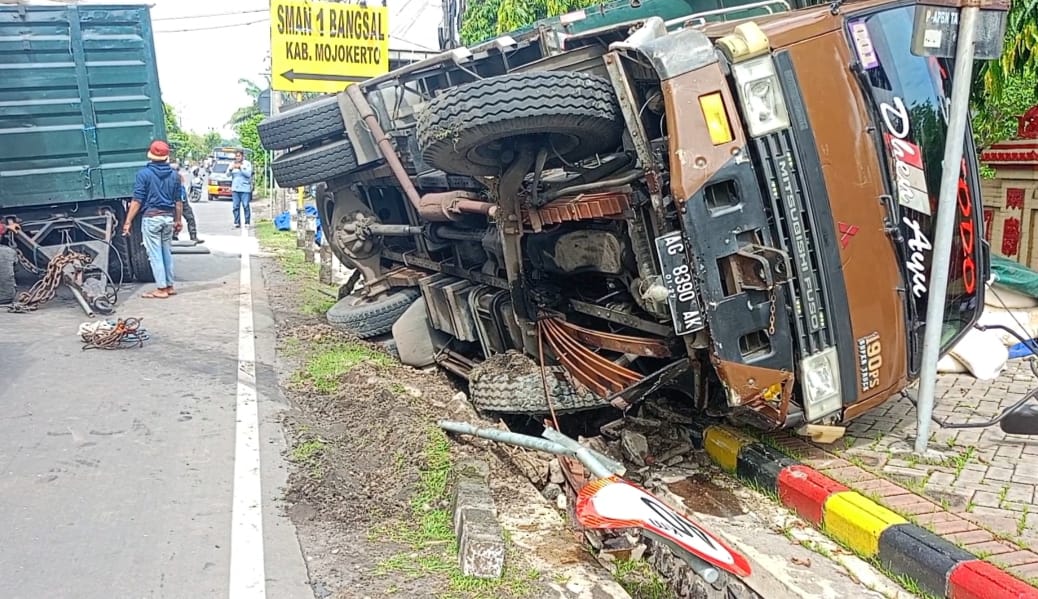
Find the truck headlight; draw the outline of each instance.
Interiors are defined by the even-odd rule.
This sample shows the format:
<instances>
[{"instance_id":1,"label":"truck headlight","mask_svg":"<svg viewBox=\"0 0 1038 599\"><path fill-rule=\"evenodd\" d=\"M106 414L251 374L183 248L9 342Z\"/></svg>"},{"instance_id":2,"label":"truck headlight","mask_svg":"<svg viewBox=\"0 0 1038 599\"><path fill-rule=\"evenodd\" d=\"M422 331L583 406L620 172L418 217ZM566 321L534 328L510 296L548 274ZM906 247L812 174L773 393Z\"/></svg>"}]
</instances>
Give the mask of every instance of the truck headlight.
<instances>
[{"instance_id":1,"label":"truck headlight","mask_svg":"<svg viewBox=\"0 0 1038 599\"><path fill-rule=\"evenodd\" d=\"M769 55L733 65L732 70L738 88L738 94L751 137L759 137L789 127L790 123L782 92L772 59Z\"/></svg>"},{"instance_id":2,"label":"truck headlight","mask_svg":"<svg viewBox=\"0 0 1038 599\"><path fill-rule=\"evenodd\" d=\"M838 354L836 348L830 348L802 359L800 381L804 399L803 406L806 419L810 422L837 411L842 407L841 383L838 362Z\"/></svg>"}]
</instances>

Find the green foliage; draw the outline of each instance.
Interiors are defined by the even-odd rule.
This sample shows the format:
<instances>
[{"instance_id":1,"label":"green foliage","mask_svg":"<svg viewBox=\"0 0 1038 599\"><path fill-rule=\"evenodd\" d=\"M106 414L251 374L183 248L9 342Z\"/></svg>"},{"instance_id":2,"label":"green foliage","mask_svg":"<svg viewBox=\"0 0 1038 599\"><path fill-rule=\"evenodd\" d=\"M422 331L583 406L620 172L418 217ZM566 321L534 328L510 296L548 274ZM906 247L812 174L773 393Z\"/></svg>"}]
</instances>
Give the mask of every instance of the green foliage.
<instances>
[{"instance_id":1,"label":"green foliage","mask_svg":"<svg viewBox=\"0 0 1038 599\"><path fill-rule=\"evenodd\" d=\"M207 154L211 152L216 147L225 145L221 135L214 130L211 130L203 135L203 144L206 149Z\"/></svg>"},{"instance_id":2,"label":"green foliage","mask_svg":"<svg viewBox=\"0 0 1038 599\"><path fill-rule=\"evenodd\" d=\"M561 15L574 10L596 4L598 0L482 0L469 3L464 14L460 33L462 42L467 45L477 43L501 34L523 28L542 18Z\"/></svg>"},{"instance_id":3,"label":"green foliage","mask_svg":"<svg viewBox=\"0 0 1038 599\"><path fill-rule=\"evenodd\" d=\"M175 109L167 103L163 103L165 124L168 142L175 158L182 160L188 159L193 160L200 160L210 153L213 148L221 144L221 136L216 131L211 131L203 135L183 129Z\"/></svg>"},{"instance_id":4,"label":"green foliage","mask_svg":"<svg viewBox=\"0 0 1038 599\"><path fill-rule=\"evenodd\" d=\"M239 78L238 83L245 87L246 94L250 97L251 103L236 110L232 115L229 122L233 126L237 126L261 114L259 102L259 97L265 89L260 86L251 80L244 78Z\"/></svg>"},{"instance_id":5,"label":"green foliage","mask_svg":"<svg viewBox=\"0 0 1038 599\"><path fill-rule=\"evenodd\" d=\"M1012 82L1028 73L1032 74L1029 80L1033 92L1038 91L1038 79L1032 75L1038 73L1038 0L1014 0L1008 18L1003 53L1000 60L991 61L981 66L981 73L984 89L992 100L1000 101L1003 94L1010 93L1010 87Z\"/></svg>"},{"instance_id":6,"label":"green foliage","mask_svg":"<svg viewBox=\"0 0 1038 599\"><path fill-rule=\"evenodd\" d=\"M993 144L1013 137L1017 129L1017 117L1025 112L1030 107L1038 103L1038 92L1035 88L1035 81L1038 75L1021 73L1009 75L1001 85L999 93L985 96L982 91L980 97L974 97L972 109L973 121L973 131L978 148L985 148Z\"/></svg>"},{"instance_id":7,"label":"green foliage","mask_svg":"<svg viewBox=\"0 0 1038 599\"><path fill-rule=\"evenodd\" d=\"M616 562L614 576L618 583L633 597L641 599L672 599L674 595L663 578L647 562L640 560L626 560Z\"/></svg>"},{"instance_id":8,"label":"green foliage","mask_svg":"<svg viewBox=\"0 0 1038 599\"><path fill-rule=\"evenodd\" d=\"M249 105L239 108L231 117L230 122L237 137L236 145L250 149L252 153L250 159L253 165L254 179L258 190L266 186L267 153L260 141L257 128L259 123L266 117L260 112L259 97L264 89L250 80L243 78L238 81L245 89L252 101Z\"/></svg>"}]
</instances>

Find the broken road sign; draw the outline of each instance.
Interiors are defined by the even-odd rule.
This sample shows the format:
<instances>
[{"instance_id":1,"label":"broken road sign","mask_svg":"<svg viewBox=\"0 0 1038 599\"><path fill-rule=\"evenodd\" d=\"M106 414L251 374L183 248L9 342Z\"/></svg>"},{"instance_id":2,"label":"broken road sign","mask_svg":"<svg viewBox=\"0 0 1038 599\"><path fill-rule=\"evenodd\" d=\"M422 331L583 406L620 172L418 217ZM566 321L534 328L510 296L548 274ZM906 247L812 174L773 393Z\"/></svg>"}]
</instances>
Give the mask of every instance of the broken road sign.
<instances>
[{"instance_id":1,"label":"broken road sign","mask_svg":"<svg viewBox=\"0 0 1038 599\"><path fill-rule=\"evenodd\" d=\"M273 0L271 4L271 35L273 88L280 91L332 93L342 91L349 83L384 74L389 71L389 50L388 9L383 6L365 6L331 2L313 2L302 0Z\"/></svg>"},{"instance_id":2,"label":"broken road sign","mask_svg":"<svg viewBox=\"0 0 1038 599\"><path fill-rule=\"evenodd\" d=\"M750 576L751 572L748 560L717 537L695 522L675 510L641 488L616 476L591 481L582 488L577 499L576 514L580 524L588 528L603 529L641 528L647 533L665 542L671 547L685 551L710 564L740 577Z\"/></svg>"}]
</instances>

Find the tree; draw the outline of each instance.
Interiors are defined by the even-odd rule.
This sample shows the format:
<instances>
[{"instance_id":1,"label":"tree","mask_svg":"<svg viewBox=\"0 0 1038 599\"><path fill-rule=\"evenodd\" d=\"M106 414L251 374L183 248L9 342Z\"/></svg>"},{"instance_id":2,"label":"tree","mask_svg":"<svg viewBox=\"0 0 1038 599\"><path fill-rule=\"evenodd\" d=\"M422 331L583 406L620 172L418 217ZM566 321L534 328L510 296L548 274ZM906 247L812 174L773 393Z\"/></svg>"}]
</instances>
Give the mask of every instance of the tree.
<instances>
[{"instance_id":1,"label":"tree","mask_svg":"<svg viewBox=\"0 0 1038 599\"><path fill-rule=\"evenodd\" d=\"M972 107L974 137L979 151L993 144L1013 137L1017 129L1017 117L1021 115L1030 107L1038 103L1038 90L1034 89L1037 75L1026 73L1009 74L1001 85L997 94L975 97Z\"/></svg>"},{"instance_id":2,"label":"tree","mask_svg":"<svg viewBox=\"0 0 1038 599\"><path fill-rule=\"evenodd\" d=\"M174 157L180 160L199 160L209 154L214 147L220 145L220 135L214 131L204 135L184 130L174 108L167 103L163 103L167 139ZM215 142L211 137L215 135Z\"/></svg>"},{"instance_id":3,"label":"tree","mask_svg":"<svg viewBox=\"0 0 1038 599\"><path fill-rule=\"evenodd\" d=\"M462 42L467 45L477 43L495 36L525 27L542 18L559 15L595 4L601 0L485 0L479 1L475 0L469 3L463 16L460 34Z\"/></svg>"},{"instance_id":4,"label":"tree","mask_svg":"<svg viewBox=\"0 0 1038 599\"><path fill-rule=\"evenodd\" d=\"M206 154L211 153L214 148L224 145L222 136L216 130L209 130L203 137L203 145L206 149Z\"/></svg>"},{"instance_id":5,"label":"tree","mask_svg":"<svg viewBox=\"0 0 1038 599\"><path fill-rule=\"evenodd\" d=\"M1000 59L987 62L980 68L984 91L995 100L1001 100L1001 95L1006 92L1009 84L1026 74L1038 74L1038 0L1014 0L1007 19L1007 25L1003 53ZM1038 79L1031 77L1030 84L1038 92ZM1011 89L1007 93L1014 93Z\"/></svg>"},{"instance_id":6,"label":"tree","mask_svg":"<svg viewBox=\"0 0 1038 599\"><path fill-rule=\"evenodd\" d=\"M250 97L251 103L236 110L231 117L229 123L234 126L249 120L256 115L262 115L260 107L260 96L266 90L256 83L246 78L240 78L237 82L245 87L246 94Z\"/></svg>"}]
</instances>

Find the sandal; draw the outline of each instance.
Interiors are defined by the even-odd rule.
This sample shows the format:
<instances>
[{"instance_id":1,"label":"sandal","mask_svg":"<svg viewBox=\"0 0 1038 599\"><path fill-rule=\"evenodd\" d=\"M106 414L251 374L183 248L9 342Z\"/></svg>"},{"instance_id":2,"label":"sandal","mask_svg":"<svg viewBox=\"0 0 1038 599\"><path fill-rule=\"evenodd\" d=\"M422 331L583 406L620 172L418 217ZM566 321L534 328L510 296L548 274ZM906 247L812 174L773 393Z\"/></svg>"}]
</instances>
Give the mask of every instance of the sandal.
<instances>
[{"instance_id":1,"label":"sandal","mask_svg":"<svg viewBox=\"0 0 1038 599\"><path fill-rule=\"evenodd\" d=\"M144 293L140 296L143 298L150 299L165 299L169 297L168 293L161 289L157 290Z\"/></svg>"},{"instance_id":2,"label":"sandal","mask_svg":"<svg viewBox=\"0 0 1038 599\"><path fill-rule=\"evenodd\" d=\"M170 286L164 289L164 290L167 295L172 296L177 294L173 287L171 286Z\"/></svg>"}]
</instances>

